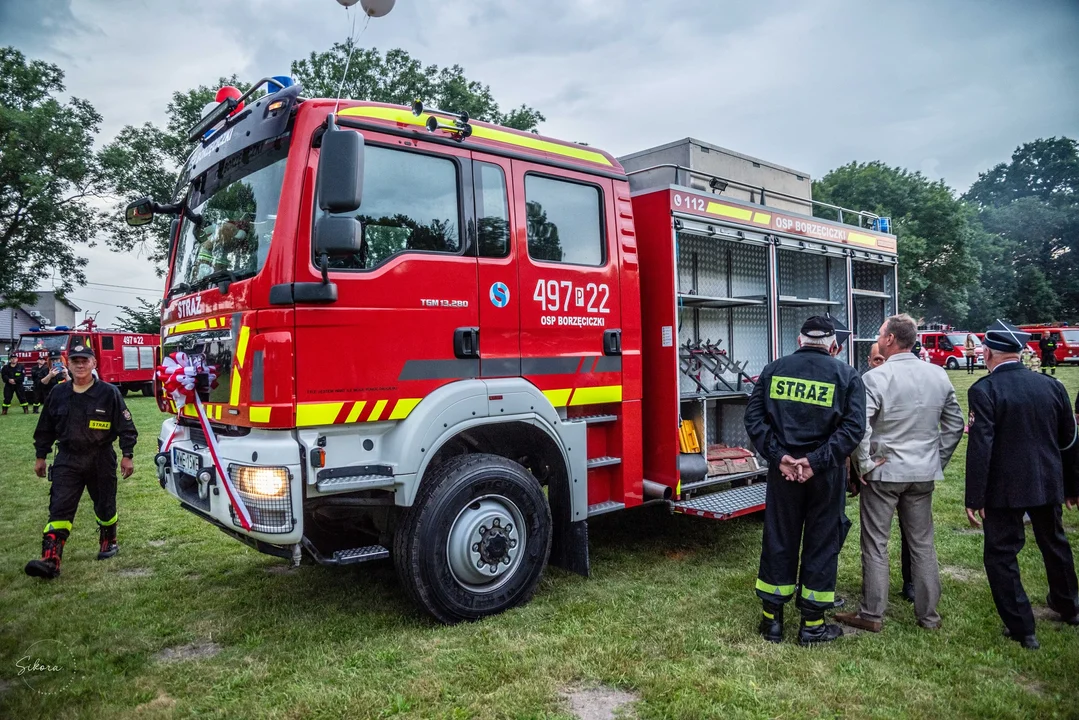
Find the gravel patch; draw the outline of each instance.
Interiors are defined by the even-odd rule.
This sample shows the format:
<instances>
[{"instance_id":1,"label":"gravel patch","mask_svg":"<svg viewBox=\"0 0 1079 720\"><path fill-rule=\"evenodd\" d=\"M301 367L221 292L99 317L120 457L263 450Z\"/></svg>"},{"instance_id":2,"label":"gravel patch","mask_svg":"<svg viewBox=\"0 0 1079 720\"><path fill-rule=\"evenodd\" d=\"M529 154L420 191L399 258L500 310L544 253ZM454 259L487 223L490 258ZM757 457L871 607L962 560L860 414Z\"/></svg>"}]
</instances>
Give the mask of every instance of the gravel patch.
<instances>
[{"instance_id":1,"label":"gravel patch","mask_svg":"<svg viewBox=\"0 0 1079 720\"><path fill-rule=\"evenodd\" d=\"M221 646L212 642L198 642L172 648L165 648L152 657L156 660L163 663L206 659L214 656L223 650Z\"/></svg>"}]
</instances>

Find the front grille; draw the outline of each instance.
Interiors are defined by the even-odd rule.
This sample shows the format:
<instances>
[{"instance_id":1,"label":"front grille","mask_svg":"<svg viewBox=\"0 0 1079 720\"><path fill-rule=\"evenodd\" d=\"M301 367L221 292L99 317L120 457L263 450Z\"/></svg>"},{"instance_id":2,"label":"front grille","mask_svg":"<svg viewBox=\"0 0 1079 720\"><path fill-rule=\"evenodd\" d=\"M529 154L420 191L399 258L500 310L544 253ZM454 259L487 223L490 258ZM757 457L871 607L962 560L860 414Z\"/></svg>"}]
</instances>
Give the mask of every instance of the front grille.
<instances>
[{"instance_id":1,"label":"front grille","mask_svg":"<svg viewBox=\"0 0 1079 720\"><path fill-rule=\"evenodd\" d=\"M238 466L230 465L228 469L232 483L251 516L252 530L275 534L291 532L294 526L291 492L292 488L291 473L286 486L286 492L282 497L269 498L252 492L242 484L238 477ZM233 524L238 527L242 527L239 517L232 507Z\"/></svg>"}]
</instances>

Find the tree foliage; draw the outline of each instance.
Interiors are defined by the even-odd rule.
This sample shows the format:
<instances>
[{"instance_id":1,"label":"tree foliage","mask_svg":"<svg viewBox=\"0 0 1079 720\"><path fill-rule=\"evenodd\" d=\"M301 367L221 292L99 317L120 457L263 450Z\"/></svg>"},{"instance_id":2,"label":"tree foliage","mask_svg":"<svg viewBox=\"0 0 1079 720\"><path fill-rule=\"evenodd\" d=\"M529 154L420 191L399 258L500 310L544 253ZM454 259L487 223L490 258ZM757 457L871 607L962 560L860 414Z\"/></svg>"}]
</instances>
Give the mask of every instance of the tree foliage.
<instances>
[{"instance_id":1,"label":"tree foliage","mask_svg":"<svg viewBox=\"0 0 1079 720\"><path fill-rule=\"evenodd\" d=\"M103 218L88 201L102 191L102 176L93 143L102 118L89 102L75 97L63 103L56 96L64 93L63 72L55 65L27 58L13 47L0 48L0 296L4 307L33 301L32 292L41 280L55 273L59 290L66 292L85 281L85 260L74 251L79 244L91 244Z\"/></svg>"},{"instance_id":2,"label":"tree foliage","mask_svg":"<svg viewBox=\"0 0 1079 720\"><path fill-rule=\"evenodd\" d=\"M117 326L121 329L130 332L156 334L160 334L161 300L152 303L137 296L138 307L121 306L123 312L116 319Z\"/></svg>"},{"instance_id":3,"label":"tree foliage","mask_svg":"<svg viewBox=\"0 0 1079 720\"><path fill-rule=\"evenodd\" d=\"M892 167L876 161L867 163L851 163L831 171L813 184L814 199L849 208L868 211L891 218L898 241L899 265L899 298L901 308L915 316L929 320L965 317L968 312L968 292L978 277L979 267L972 250L980 230L972 222L973 214L942 181L933 182L920 173ZM826 209L818 209L815 213L823 217L835 217Z\"/></svg>"}]
</instances>

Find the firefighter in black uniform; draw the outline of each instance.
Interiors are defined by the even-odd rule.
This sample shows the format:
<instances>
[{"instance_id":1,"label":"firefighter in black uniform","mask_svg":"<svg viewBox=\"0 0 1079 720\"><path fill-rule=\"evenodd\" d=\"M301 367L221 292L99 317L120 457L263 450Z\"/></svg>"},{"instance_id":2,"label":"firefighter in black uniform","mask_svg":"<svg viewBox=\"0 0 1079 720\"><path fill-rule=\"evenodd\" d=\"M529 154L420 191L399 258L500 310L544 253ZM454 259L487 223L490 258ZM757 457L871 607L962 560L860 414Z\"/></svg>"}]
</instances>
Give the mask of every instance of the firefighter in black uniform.
<instances>
[{"instance_id":1,"label":"firefighter in black uniform","mask_svg":"<svg viewBox=\"0 0 1079 720\"><path fill-rule=\"evenodd\" d=\"M3 397L2 414L7 416L13 394L17 396L25 414L29 412L23 385L24 379L24 370L15 356L11 355L9 363L0 370L0 378L2 378L4 389Z\"/></svg>"},{"instance_id":2,"label":"firefighter in black uniform","mask_svg":"<svg viewBox=\"0 0 1079 720\"><path fill-rule=\"evenodd\" d=\"M783 605L793 597L796 585L801 588L796 603L802 616L798 643L803 644L831 641L843 634L839 626L825 624L824 612L833 607L838 555L842 540L841 520L846 486L846 461L866 433L866 402L864 386L855 368L829 356L836 339L833 323L825 317L811 317L802 325L798 351L764 367L745 410L745 427L754 446L769 464L761 560L756 590L764 605L759 631L766 640L779 643L783 637Z\"/></svg>"},{"instance_id":3,"label":"firefighter in black uniform","mask_svg":"<svg viewBox=\"0 0 1079 720\"><path fill-rule=\"evenodd\" d=\"M51 387L49 383L55 375L55 371L50 367L47 356L39 356L38 361L31 371L31 377L33 382L32 391L32 397L33 413L38 414Z\"/></svg>"},{"instance_id":4,"label":"firefighter in black uniform","mask_svg":"<svg viewBox=\"0 0 1079 720\"><path fill-rule=\"evenodd\" d=\"M993 599L1005 626L1004 634L1029 649L1038 649L1033 612L1021 582L1017 556L1025 542L1024 514L1029 515L1035 539L1044 560L1049 588L1047 604L1064 622L1079 626L1079 590L1072 552L1062 526L1062 502L1073 508L1079 501L1079 478L1076 474L1077 427L1068 393L1060 382L1030 371L1019 362L1019 354L1031 335L999 320L985 334L985 361L990 373L975 382L968 391L969 410L965 502L969 523L978 528L984 521L984 563Z\"/></svg>"},{"instance_id":5,"label":"firefighter in black uniform","mask_svg":"<svg viewBox=\"0 0 1079 720\"><path fill-rule=\"evenodd\" d=\"M92 377L96 360L89 346L78 344L70 351L68 357L72 380L57 386L49 395L39 419L34 438L37 459L34 472L40 477L47 477L46 458L56 442L58 451L49 475L51 481L49 519L44 529L41 559L29 562L24 570L28 575L49 578L59 576L62 553L84 488L90 493L99 529L99 560L111 557L117 553L116 524L117 459L111 443L118 438L123 457L120 463L120 472L125 479L133 473L133 453L137 438L137 432L119 390L114 386Z\"/></svg>"},{"instance_id":6,"label":"firefighter in black uniform","mask_svg":"<svg viewBox=\"0 0 1079 720\"><path fill-rule=\"evenodd\" d=\"M1042 337L1039 342L1039 347L1041 358L1041 371L1044 375L1047 368L1051 368L1052 375L1055 375L1057 363L1055 352L1057 347L1057 339L1055 333L1042 333Z\"/></svg>"}]
</instances>

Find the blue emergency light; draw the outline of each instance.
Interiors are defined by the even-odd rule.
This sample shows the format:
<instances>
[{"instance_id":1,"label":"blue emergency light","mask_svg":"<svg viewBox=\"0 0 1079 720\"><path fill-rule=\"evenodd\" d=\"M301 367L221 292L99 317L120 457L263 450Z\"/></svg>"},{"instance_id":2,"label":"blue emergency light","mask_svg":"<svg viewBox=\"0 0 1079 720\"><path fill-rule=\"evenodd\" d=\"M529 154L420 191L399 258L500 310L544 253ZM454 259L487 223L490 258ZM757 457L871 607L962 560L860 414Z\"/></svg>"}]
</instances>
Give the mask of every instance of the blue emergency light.
<instances>
[{"instance_id":1,"label":"blue emergency light","mask_svg":"<svg viewBox=\"0 0 1079 720\"><path fill-rule=\"evenodd\" d=\"M35 327L31 327L27 330L30 332L40 332L42 328L37 326L33 326Z\"/></svg>"},{"instance_id":2,"label":"blue emergency light","mask_svg":"<svg viewBox=\"0 0 1079 720\"><path fill-rule=\"evenodd\" d=\"M68 331L71 329L67 326L56 326L53 330L60 331Z\"/></svg>"},{"instance_id":3,"label":"blue emergency light","mask_svg":"<svg viewBox=\"0 0 1079 720\"><path fill-rule=\"evenodd\" d=\"M890 218L884 217L880 217L873 220L873 230L883 233L890 233Z\"/></svg>"}]
</instances>

